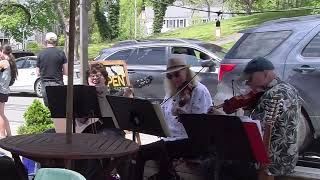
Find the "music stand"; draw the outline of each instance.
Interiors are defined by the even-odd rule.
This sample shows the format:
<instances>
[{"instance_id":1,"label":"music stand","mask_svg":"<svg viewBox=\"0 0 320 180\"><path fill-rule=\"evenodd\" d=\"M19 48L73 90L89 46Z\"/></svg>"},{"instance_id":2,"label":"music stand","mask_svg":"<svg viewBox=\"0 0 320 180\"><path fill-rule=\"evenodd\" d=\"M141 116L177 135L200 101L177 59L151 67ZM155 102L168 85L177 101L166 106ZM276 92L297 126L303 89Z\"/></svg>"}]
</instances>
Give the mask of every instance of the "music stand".
<instances>
[{"instance_id":1,"label":"music stand","mask_svg":"<svg viewBox=\"0 0 320 180\"><path fill-rule=\"evenodd\" d=\"M74 85L74 90L73 88L74 93L73 104L74 109L73 113L74 113L73 117L76 118L100 118L101 114L97 96L96 88L94 86L78 85ZM48 107L51 113L51 118L65 118L66 116L67 89L67 85L63 86L46 86L46 90L48 101ZM75 122L73 118L73 132L75 132Z\"/></svg>"},{"instance_id":2,"label":"music stand","mask_svg":"<svg viewBox=\"0 0 320 180\"><path fill-rule=\"evenodd\" d=\"M153 105L150 101L142 99L114 96L106 95L107 99L111 107L121 129L129 130L133 132L133 141L135 141L135 133L142 133L149 134L162 137L167 137L163 129L158 116L154 109Z\"/></svg>"},{"instance_id":3,"label":"music stand","mask_svg":"<svg viewBox=\"0 0 320 180\"><path fill-rule=\"evenodd\" d=\"M184 126L189 138L194 145L203 147L207 147L211 145L214 145L217 155L216 167L215 176L216 180L219 179L219 169L221 161L230 160L237 161L254 162L256 161L253 154L247 135L242 122L240 118L236 116L217 115L199 114L179 114L179 120Z\"/></svg>"}]
</instances>

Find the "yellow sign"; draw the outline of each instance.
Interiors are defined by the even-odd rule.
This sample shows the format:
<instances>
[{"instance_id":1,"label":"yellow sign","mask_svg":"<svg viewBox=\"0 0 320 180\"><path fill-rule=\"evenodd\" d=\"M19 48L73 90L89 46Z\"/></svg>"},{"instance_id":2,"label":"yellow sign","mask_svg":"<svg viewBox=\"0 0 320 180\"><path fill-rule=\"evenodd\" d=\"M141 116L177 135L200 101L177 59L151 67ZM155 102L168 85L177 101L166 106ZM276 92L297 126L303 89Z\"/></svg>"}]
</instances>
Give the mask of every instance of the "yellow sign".
<instances>
[{"instance_id":1,"label":"yellow sign","mask_svg":"<svg viewBox=\"0 0 320 180\"><path fill-rule=\"evenodd\" d=\"M111 60L113 61L108 61L96 62L103 64L106 69L107 72L110 80L109 79L108 85L111 89L121 87L126 87L130 86L130 82L128 76L127 64L122 60ZM96 63L95 61L94 63Z\"/></svg>"}]
</instances>

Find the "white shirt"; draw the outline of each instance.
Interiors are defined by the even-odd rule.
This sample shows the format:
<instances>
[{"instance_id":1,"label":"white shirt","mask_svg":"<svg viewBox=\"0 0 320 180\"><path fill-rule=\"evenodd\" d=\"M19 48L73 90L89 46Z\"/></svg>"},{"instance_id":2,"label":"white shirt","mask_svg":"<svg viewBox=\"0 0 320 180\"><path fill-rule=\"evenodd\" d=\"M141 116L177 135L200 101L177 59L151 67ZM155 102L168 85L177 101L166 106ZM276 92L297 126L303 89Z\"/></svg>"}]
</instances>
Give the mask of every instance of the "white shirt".
<instances>
[{"instance_id":1,"label":"white shirt","mask_svg":"<svg viewBox=\"0 0 320 180\"><path fill-rule=\"evenodd\" d=\"M183 111L189 114L198 114L207 113L208 108L213 105L212 102L212 98L209 91L208 90L204 85L199 82L198 82L192 91L191 98L189 102L185 105L182 108ZM175 140L188 138L187 134L184 127L183 126L179 121L178 123L178 117L173 115L172 112L173 105L175 100L176 100L180 97L176 96L176 97L169 100L162 105L162 108L164 115L165 120L169 128L172 137L164 138L165 141L171 141ZM166 100L169 97L165 97Z\"/></svg>"}]
</instances>

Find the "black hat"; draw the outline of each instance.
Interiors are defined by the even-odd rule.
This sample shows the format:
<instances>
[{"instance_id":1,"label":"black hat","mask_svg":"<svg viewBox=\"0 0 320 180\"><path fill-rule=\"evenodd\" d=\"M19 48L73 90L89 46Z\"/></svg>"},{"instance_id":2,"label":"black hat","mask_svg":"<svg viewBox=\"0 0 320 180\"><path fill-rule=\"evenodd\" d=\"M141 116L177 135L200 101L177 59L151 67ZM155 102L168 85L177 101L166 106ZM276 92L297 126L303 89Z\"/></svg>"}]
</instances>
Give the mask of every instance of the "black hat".
<instances>
[{"instance_id":1,"label":"black hat","mask_svg":"<svg viewBox=\"0 0 320 180\"><path fill-rule=\"evenodd\" d=\"M263 57L257 57L248 62L248 63L243 71L243 73L241 77L240 76L240 80L245 80L249 78L250 74L254 74L252 73L266 70L274 70L274 65L270 61Z\"/></svg>"}]
</instances>

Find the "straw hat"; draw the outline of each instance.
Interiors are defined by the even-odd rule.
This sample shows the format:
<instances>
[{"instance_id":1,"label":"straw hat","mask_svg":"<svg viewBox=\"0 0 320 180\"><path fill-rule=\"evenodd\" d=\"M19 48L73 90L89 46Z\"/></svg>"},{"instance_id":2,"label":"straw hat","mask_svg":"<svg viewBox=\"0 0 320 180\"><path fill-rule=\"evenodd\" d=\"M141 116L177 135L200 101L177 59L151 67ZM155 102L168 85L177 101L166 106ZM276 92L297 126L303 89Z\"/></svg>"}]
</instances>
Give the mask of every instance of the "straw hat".
<instances>
[{"instance_id":1,"label":"straw hat","mask_svg":"<svg viewBox=\"0 0 320 180\"><path fill-rule=\"evenodd\" d=\"M187 68L191 67L187 64L186 59L187 58L186 55L176 55L171 57L168 60L167 64L167 68L165 72L162 73L164 74L169 73L181 70Z\"/></svg>"}]
</instances>

